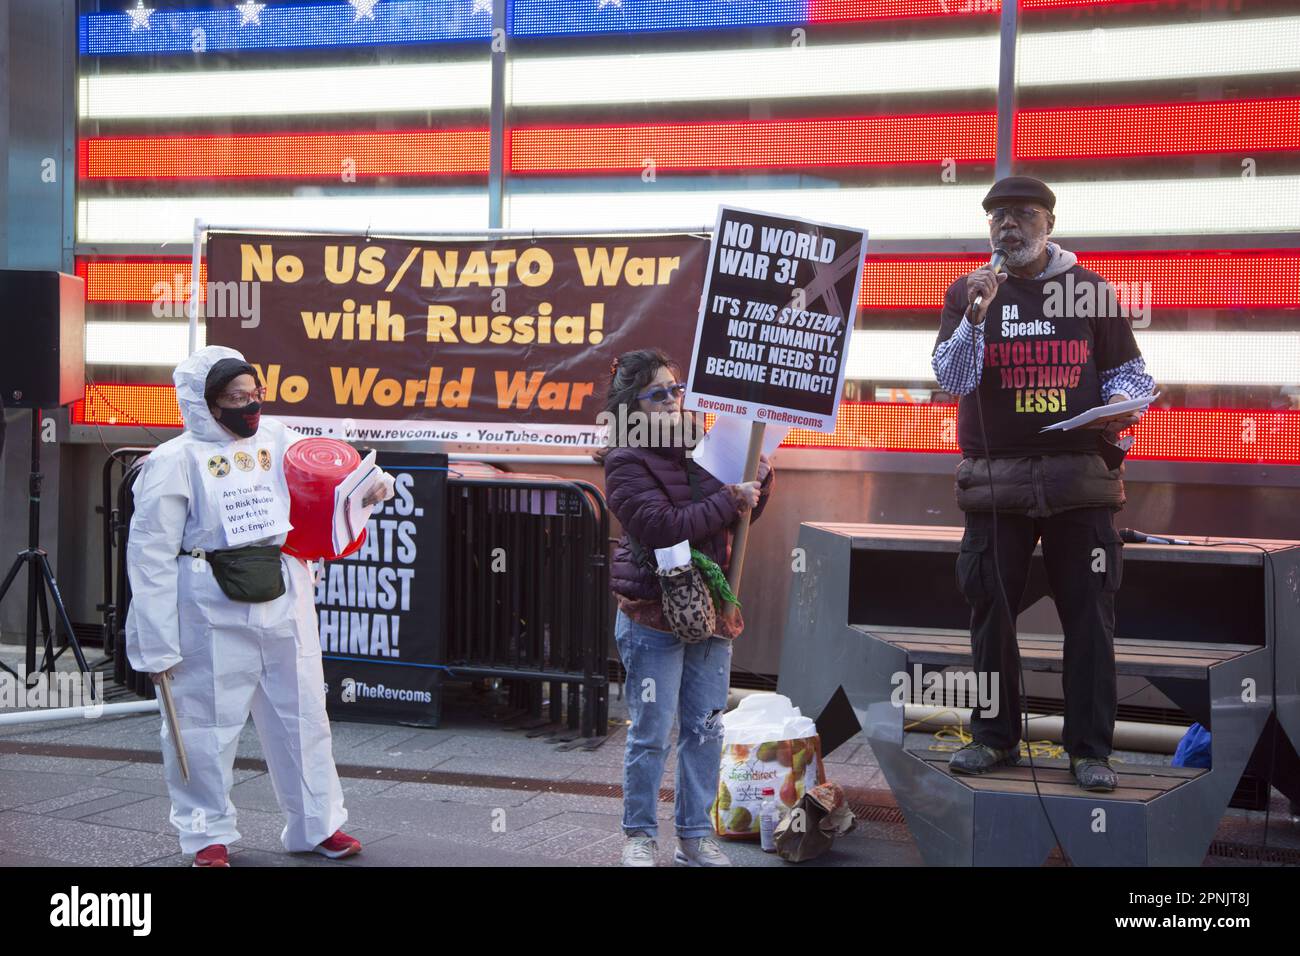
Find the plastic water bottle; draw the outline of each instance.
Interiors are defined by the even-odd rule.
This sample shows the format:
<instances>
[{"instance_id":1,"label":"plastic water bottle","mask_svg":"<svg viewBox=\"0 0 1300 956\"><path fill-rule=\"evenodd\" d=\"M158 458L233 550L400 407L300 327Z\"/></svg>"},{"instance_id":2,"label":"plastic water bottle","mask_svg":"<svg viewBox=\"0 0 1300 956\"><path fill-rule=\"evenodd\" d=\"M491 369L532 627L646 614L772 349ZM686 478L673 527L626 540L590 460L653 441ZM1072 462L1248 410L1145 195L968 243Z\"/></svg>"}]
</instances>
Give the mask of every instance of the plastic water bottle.
<instances>
[{"instance_id":1,"label":"plastic water bottle","mask_svg":"<svg viewBox=\"0 0 1300 956\"><path fill-rule=\"evenodd\" d=\"M761 849L765 852L776 852L775 835L775 830L779 821L777 804L775 798L775 792L773 788L765 788L762 792L762 799L760 811L760 833Z\"/></svg>"}]
</instances>

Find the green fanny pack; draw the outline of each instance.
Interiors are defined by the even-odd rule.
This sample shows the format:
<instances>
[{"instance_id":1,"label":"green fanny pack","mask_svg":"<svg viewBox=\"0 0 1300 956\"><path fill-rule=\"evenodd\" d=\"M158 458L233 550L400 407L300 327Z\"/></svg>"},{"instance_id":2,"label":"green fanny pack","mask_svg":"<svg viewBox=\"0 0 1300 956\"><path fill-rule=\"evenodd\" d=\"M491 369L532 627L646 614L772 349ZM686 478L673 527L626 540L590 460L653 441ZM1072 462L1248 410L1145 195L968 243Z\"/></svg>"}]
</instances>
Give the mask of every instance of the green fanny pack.
<instances>
[{"instance_id":1,"label":"green fanny pack","mask_svg":"<svg viewBox=\"0 0 1300 956\"><path fill-rule=\"evenodd\" d=\"M263 603L277 599L287 592L281 569L280 546L263 546L223 550L182 552L182 556L202 557L210 564L217 582L224 594L232 600L249 603Z\"/></svg>"}]
</instances>

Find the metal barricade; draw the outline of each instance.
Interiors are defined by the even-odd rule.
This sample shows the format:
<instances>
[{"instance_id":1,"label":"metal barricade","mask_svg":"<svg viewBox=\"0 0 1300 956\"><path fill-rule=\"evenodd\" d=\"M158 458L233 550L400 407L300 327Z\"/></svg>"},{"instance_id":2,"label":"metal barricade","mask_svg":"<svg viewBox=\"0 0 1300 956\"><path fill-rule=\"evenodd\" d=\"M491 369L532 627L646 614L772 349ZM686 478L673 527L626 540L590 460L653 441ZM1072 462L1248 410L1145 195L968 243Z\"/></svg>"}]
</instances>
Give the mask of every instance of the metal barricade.
<instances>
[{"instance_id":1,"label":"metal barricade","mask_svg":"<svg viewBox=\"0 0 1300 956\"><path fill-rule=\"evenodd\" d=\"M608 723L610 603L608 553L609 515L601 490L587 481L503 474L492 478L451 477L448 485L445 665L451 678L498 678L508 683L510 705L545 723L563 724L584 738L604 737ZM125 545L133 511L132 490L145 449L123 449L140 455L126 470L112 500L112 458L105 468L105 646L114 648L114 680L146 698L153 698L152 681L131 669L125 650L125 623L130 597ZM550 684L549 705L544 701L545 684Z\"/></svg>"},{"instance_id":2,"label":"metal barricade","mask_svg":"<svg viewBox=\"0 0 1300 956\"><path fill-rule=\"evenodd\" d=\"M123 448L112 452L103 470L104 514L104 604L100 607L104 615L104 648L113 657L113 680L146 699L154 699L155 693L151 678L132 669L125 648L125 624L130 601L130 586L126 568L126 543L134 508L132 490L134 483L139 476L144 459L152 449L144 448ZM112 485L114 467L122 467L123 475L114 495Z\"/></svg>"},{"instance_id":3,"label":"metal barricade","mask_svg":"<svg viewBox=\"0 0 1300 956\"><path fill-rule=\"evenodd\" d=\"M454 477L449 479L446 663L453 676L496 677L511 682L510 703L543 722L543 682L551 684L547 720L589 738L606 735L608 720L609 569L608 560L609 517L602 492L589 482L536 476Z\"/></svg>"}]
</instances>

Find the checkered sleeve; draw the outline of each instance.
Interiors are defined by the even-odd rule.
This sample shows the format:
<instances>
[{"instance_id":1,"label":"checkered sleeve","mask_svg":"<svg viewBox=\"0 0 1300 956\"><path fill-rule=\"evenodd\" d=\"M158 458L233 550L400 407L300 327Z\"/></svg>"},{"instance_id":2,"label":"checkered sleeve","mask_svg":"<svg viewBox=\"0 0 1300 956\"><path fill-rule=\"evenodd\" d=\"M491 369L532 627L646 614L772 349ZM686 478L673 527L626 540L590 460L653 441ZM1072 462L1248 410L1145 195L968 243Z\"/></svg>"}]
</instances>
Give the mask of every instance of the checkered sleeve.
<instances>
[{"instance_id":1,"label":"checkered sleeve","mask_svg":"<svg viewBox=\"0 0 1300 956\"><path fill-rule=\"evenodd\" d=\"M1143 357L1139 356L1113 369L1100 372L1100 383L1102 403L1108 403L1115 395L1122 395L1126 398L1134 398L1151 394L1155 387L1155 381L1147 372Z\"/></svg>"},{"instance_id":2,"label":"checkered sleeve","mask_svg":"<svg viewBox=\"0 0 1300 956\"><path fill-rule=\"evenodd\" d=\"M937 381L943 390L958 396L968 394L978 386L981 375L984 353L984 337L964 317L950 337L938 345L932 357L932 367Z\"/></svg>"}]
</instances>

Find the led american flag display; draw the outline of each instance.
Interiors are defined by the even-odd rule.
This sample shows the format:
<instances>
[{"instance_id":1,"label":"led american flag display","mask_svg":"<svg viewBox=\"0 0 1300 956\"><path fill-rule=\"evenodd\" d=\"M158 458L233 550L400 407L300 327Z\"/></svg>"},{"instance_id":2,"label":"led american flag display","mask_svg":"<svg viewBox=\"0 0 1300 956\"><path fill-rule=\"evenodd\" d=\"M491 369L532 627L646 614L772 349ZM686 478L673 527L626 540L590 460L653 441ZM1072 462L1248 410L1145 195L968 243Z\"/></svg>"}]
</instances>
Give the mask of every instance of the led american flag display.
<instances>
[{"instance_id":1,"label":"led american flag display","mask_svg":"<svg viewBox=\"0 0 1300 956\"><path fill-rule=\"evenodd\" d=\"M945 286L987 259L987 228L979 202L995 175L1000 4L983 0L306 0L298 2L106 0L79 3L77 269L87 282L87 360L95 383L73 413L81 423L178 425L167 379L187 348L185 313L193 219L230 225L370 231L473 230L489 225L493 3L505 3L506 97L503 224L513 229L705 227L721 203L862 226L872 232L839 429L832 436L791 432L788 445L955 453L953 398L937 390L928 362ZM1134 457L1300 465L1300 10L1284 0L1020 0L1013 168L1049 181L1058 196L1055 239L1108 280L1144 293L1150 311L1134 328L1163 398L1135 431Z\"/></svg>"}]
</instances>

